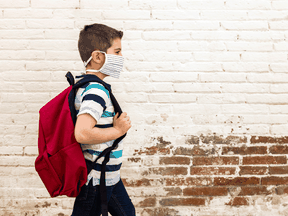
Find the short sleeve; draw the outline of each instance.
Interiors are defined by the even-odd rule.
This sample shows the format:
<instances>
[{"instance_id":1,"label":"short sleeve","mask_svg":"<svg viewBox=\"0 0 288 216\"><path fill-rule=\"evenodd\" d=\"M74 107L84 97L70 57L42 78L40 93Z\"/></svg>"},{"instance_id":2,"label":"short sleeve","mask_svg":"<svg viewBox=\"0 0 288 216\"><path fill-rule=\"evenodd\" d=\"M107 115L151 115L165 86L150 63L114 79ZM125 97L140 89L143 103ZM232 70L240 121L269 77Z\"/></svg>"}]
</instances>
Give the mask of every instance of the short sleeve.
<instances>
[{"instance_id":1,"label":"short sleeve","mask_svg":"<svg viewBox=\"0 0 288 216\"><path fill-rule=\"evenodd\" d=\"M81 115L82 114L90 114L98 123L106 107L107 102L108 104L109 98L109 93L105 88L104 86L98 83L90 83L81 94L81 103L79 111L77 116Z\"/></svg>"}]
</instances>

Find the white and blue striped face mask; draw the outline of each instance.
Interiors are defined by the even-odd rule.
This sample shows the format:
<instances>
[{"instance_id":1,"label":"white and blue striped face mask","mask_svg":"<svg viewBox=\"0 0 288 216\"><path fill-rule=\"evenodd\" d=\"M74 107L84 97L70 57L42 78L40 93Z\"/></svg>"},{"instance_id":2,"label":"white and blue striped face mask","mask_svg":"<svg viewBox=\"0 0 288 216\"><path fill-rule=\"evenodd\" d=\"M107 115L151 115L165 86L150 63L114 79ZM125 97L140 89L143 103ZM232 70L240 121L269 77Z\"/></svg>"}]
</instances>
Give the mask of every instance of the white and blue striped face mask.
<instances>
[{"instance_id":1,"label":"white and blue striped face mask","mask_svg":"<svg viewBox=\"0 0 288 216\"><path fill-rule=\"evenodd\" d=\"M101 51L97 51L105 54L105 61L102 67L98 70L90 69L86 69L86 72L100 72L107 75L111 76L111 77L119 79L121 71L122 71L124 63L124 57L122 56L110 54L106 54L105 52ZM92 59L92 55L84 64L85 68L91 60Z\"/></svg>"}]
</instances>

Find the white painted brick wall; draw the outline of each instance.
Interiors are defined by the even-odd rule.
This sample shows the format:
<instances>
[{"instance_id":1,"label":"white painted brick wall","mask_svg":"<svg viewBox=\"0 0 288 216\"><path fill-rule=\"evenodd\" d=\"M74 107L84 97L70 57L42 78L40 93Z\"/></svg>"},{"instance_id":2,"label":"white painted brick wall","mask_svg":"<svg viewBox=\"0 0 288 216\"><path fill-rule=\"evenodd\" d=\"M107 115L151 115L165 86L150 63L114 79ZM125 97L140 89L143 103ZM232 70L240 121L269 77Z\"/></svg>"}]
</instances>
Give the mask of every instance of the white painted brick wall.
<instances>
[{"instance_id":1,"label":"white painted brick wall","mask_svg":"<svg viewBox=\"0 0 288 216\"><path fill-rule=\"evenodd\" d=\"M112 84L115 94L123 108L131 116L133 126L126 141L128 150L124 152L126 160L140 146L152 146L151 138L159 136L168 137L172 140L191 135L209 134L232 135L286 135L288 127L288 20L288 1L283 0L111 0L48 0L0 0L0 175L0 216L15 215L70 215L74 199L60 198L50 199L34 169L34 161L37 155L38 111L47 102L67 86L64 74L69 70L78 75L83 67L77 49L78 33L85 24L103 23L124 31L122 43L125 60L125 68L120 80L106 79ZM204 215L223 214L228 211L236 215L241 215L242 210L222 206L219 210L188 208L179 208L182 215ZM140 175L138 166L132 170L127 169L129 161L124 163L123 176L134 178ZM277 216L277 205L261 212Z\"/></svg>"}]
</instances>

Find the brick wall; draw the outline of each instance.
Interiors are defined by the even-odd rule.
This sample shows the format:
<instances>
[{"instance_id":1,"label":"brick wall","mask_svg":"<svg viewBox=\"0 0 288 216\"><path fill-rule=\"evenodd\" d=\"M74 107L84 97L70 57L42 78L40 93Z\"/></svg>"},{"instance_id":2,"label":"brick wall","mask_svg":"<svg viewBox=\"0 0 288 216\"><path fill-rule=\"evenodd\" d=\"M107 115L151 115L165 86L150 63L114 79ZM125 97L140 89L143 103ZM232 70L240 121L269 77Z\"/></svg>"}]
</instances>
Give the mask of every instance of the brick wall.
<instances>
[{"instance_id":1,"label":"brick wall","mask_svg":"<svg viewBox=\"0 0 288 216\"><path fill-rule=\"evenodd\" d=\"M49 0L16 0L10 1L0 0L0 70L0 216L70 216L74 199L61 197L51 199L34 169L34 162L37 155L38 111L44 104L68 85L64 77L67 70L72 71L74 75L79 74L83 67L77 49L78 31L86 24L100 22L124 31L123 45L125 60L125 68L120 80L108 79L122 107L131 117L133 125L126 140L122 176L128 191L137 209L137 215L179 215L183 216L226 215L288 215L288 167L287 163L288 143L288 72L287 52L288 48L288 4L286 0L121 0Z\"/></svg>"}]
</instances>

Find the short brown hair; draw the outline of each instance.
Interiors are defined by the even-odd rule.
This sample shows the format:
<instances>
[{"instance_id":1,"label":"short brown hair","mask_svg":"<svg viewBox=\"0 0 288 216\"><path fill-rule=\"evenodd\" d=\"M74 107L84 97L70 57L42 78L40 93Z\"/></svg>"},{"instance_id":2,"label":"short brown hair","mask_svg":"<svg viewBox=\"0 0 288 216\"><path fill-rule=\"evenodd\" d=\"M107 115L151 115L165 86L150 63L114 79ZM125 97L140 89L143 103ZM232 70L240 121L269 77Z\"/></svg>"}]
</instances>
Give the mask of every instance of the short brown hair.
<instances>
[{"instance_id":1,"label":"short brown hair","mask_svg":"<svg viewBox=\"0 0 288 216\"><path fill-rule=\"evenodd\" d=\"M113 44L113 40L117 39L118 38L122 39L123 35L123 32L110 27L103 24L93 24L91 25L86 25L81 31L79 35L78 45L78 49L80 54L80 56L83 62L88 60L90 57L92 52L96 50L101 50L99 51L107 52L107 49L111 47Z\"/></svg>"}]
</instances>

